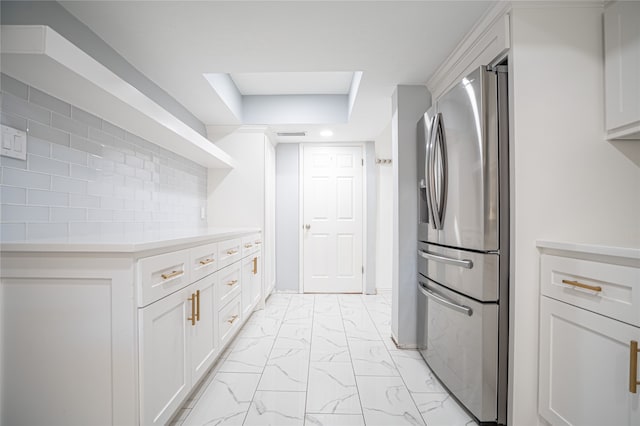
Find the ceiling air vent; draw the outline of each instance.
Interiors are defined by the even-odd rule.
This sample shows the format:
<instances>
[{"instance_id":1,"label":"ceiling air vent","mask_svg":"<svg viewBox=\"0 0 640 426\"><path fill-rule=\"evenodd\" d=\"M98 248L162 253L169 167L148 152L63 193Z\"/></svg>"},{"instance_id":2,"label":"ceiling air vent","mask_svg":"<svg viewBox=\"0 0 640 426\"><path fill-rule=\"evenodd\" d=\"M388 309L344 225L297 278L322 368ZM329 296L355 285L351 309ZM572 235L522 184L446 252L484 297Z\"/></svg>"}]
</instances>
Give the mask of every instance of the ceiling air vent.
<instances>
[{"instance_id":1,"label":"ceiling air vent","mask_svg":"<svg viewBox=\"0 0 640 426\"><path fill-rule=\"evenodd\" d=\"M306 132L304 131L300 131L302 132L277 132L277 136L280 137L304 137L306 136Z\"/></svg>"}]
</instances>

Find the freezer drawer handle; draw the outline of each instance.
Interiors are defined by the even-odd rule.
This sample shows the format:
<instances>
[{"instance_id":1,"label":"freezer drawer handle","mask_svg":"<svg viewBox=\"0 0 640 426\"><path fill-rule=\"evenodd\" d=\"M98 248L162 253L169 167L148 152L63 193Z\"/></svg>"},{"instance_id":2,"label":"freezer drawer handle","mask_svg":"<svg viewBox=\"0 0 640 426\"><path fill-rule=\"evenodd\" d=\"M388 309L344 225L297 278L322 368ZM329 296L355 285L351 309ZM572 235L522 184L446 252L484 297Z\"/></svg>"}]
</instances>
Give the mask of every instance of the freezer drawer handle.
<instances>
[{"instance_id":1,"label":"freezer drawer handle","mask_svg":"<svg viewBox=\"0 0 640 426\"><path fill-rule=\"evenodd\" d=\"M420 286L419 287L421 292L426 296L433 299L439 303L452 309L465 314L469 316L473 316L473 311L470 307L463 305L457 304L457 303L435 293L427 288L425 283L419 282Z\"/></svg>"},{"instance_id":2,"label":"freezer drawer handle","mask_svg":"<svg viewBox=\"0 0 640 426\"><path fill-rule=\"evenodd\" d=\"M433 254L422 250L418 250L418 255L428 260L432 260L437 262L449 264L462 267L468 269L473 269L473 262L467 258L462 260Z\"/></svg>"}]
</instances>

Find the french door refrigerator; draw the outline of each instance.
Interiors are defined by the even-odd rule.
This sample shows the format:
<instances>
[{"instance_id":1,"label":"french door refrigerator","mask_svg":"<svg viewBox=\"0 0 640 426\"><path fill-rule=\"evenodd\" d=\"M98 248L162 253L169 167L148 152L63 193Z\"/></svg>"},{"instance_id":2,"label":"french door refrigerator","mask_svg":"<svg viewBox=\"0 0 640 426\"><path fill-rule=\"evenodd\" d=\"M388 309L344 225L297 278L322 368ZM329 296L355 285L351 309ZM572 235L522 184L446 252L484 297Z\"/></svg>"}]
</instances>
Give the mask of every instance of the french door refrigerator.
<instances>
[{"instance_id":1,"label":"french door refrigerator","mask_svg":"<svg viewBox=\"0 0 640 426\"><path fill-rule=\"evenodd\" d=\"M437 101L418 123L419 216L418 233L418 342L421 354L431 369L452 394L481 423L506 424L507 398L509 249L508 87L506 65L494 67L480 67L459 81Z\"/></svg>"}]
</instances>

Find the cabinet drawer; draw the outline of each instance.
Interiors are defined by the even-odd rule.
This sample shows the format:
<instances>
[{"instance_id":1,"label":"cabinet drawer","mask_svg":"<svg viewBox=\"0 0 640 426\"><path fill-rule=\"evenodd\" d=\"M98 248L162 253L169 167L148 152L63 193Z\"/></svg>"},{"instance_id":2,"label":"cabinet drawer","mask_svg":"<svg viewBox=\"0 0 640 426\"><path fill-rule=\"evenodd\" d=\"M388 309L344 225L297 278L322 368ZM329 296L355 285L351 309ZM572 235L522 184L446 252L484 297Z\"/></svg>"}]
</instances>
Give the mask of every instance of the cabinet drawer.
<instances>
[{"instance_id":1,"label":"cabinet drawer","mask_svg":"<svg viewBox=\"0 0 640 426\"><path fill-rule=\"evenodd\" d=\"M138 289L139 293L138 306L145 306L191 283L190 274L189 253L188 249L164 254L140 259L138 262Z\"/></svg>"},{"instance_id":2,"label":"cabinet drawer","mask_svg":"<svg viewBox=\"0 0 640 426\"><path fill-rule=\"evenodd\" d=\"M614 265L585 260L548 255L543 255L541 262L541 290L542 294L571 304L633 325L640 326L640 269L626 266Z\"/></svg>"},{"instance_id":3,"label":"cabinet drawer","mask_svg":"<svg viewBox=\"0 0 640 426\"><path fill-rule=\"evenodd\" d=\"M242 256L244 257L259 250L261 245L261 239L260 234L254 234L247 236L243 237L242 242Z\"/></svg>"},{"instance_id":4,"label":"cabinet drawer","mask_svg":"<svg viewBox=\"0 0 640 426\"><path fill-rule=\"evenodd\" d=\"M241 292L241 275L240 262L225 268L219 271L219 280L217 292L217 300L219 301L218 306L225 306L227 303Z\"/></svg>"},{"instance_id":5,"label":"cabinet drawer","mask_svg":"<svg viewBox=\"0 0 640 426\"><path fill-rule=\"evenodd\" d=\"M220 338L221 346L226 344L233 336L241 323L241 300L240 295L238 295L219 311L218 320L218 330Z\"/></svg>"},{"instance_id":6,"label":"cabinet drawer","mask_svg":"<svg viewBox=\"0 0 640 426\"><path fill-rule=\"evenodd\" d=\"M190 249L191 279L192 281L196 281L214 272L218 269L218 247L217 243L211 243Z\"/></svg>"},{"instance_id":7,"label":"cabinet drawer","mask_svg":"<svg viewBox=\"0 0 640 426\"><path fill-rule=\"evenodd\" d=\"M234 239L223 241L218 243L218 266L221 268L228 265L240 259L242 255L241 243L241 239Z\"/></svg>"}]
</instances>

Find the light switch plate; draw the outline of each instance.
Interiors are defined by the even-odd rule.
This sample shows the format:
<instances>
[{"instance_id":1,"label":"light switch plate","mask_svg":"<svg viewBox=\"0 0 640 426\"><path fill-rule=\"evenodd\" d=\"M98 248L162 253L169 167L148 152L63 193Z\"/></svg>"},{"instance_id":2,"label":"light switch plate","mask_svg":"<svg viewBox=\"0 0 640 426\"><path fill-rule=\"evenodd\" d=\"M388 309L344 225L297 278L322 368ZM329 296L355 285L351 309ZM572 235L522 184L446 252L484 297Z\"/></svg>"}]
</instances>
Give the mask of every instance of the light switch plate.
<instances>
[{"instance_id":1,"label":"light switch plate","mask_svg":"<svg viewBox=\"0 0 640 426\"><path fill-rule=\"evenodd\" d=\"M26 132L3 125L1 127L2 140L0 147L0 155L22 160L26 160L27 144L27 136Z\"/></svg>"}]
</instances>

